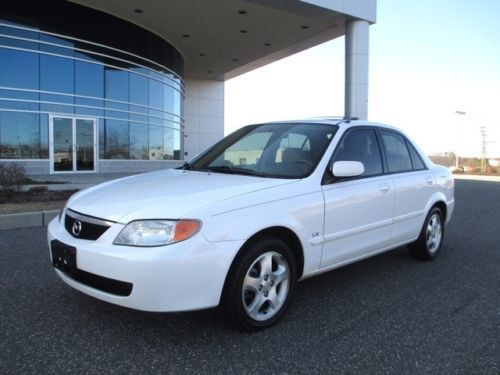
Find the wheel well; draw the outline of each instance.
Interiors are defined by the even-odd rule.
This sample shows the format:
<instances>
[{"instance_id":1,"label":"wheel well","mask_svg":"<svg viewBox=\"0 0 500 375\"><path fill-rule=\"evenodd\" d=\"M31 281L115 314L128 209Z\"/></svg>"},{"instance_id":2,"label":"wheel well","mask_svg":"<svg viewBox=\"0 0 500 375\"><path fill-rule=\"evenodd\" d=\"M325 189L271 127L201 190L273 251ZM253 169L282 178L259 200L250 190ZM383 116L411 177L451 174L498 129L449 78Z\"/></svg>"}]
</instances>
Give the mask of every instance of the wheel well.
<instances>
[{"instance_id":1,"label":"wheel well","mask_svg":"<svg viewBox=\"0 0 500 375\"><path fill-rule=\"evenodd\" d=\"M227 286L228 280L232 271L234 266L244 254L244 250L247 245L261 236L272 236L286 243L290 248L294 254L297 268L297 280L302 277L304 264L303 248L297 235L290 229L283 227L270 227L256 233L248 239L247 239L234 258L228 271L221 296L221 302L224 297Z\"/></svg>"},{"instance_id":2,"label":"wheel well","mask_svg":"<svg viewBox=\"0 0 500 375\"><path fill-rule=\"evenodd\" d=\"M255 234L247 240L243 246L243 249L246 244L258 237L265 235L269 236L274 237L286 243L290 247L294 254L296 262L297 270L297 279L300 279L302 276L304 264L303 248L299 239L297 235L291 230L287 228L283 227L271 227L260 231Z\"/></svg>"},{"instance_id":3,"label":"wheel well","mask_svg":"<svg viewBox=\"0 0 500 375\"><path fill-rule=\"evenodd\" d=\"M244 254L246 246L260 236L269 236L274 237L286 243L292 251L297 263L297 280L301 278L304 271L304 255L299 238L292 230L284 227L271 227L262 230L256 233L245 242L234 258L226 277L226 282L233 267ZM224 283L224 290L226 286L226 283Z\"/></svg>"},{"instance_id":4,"label":"wheel well","mask_svg":"<svg viewBox=\"0 0 500 375\"><path fill-rule=\"evenodd\" d=\"M444 216L443 221L446 222L447 214L447 207L445 203L441 201L434 203L433 207L437 207L442 211Z\"/></svg>"}]
</instances>

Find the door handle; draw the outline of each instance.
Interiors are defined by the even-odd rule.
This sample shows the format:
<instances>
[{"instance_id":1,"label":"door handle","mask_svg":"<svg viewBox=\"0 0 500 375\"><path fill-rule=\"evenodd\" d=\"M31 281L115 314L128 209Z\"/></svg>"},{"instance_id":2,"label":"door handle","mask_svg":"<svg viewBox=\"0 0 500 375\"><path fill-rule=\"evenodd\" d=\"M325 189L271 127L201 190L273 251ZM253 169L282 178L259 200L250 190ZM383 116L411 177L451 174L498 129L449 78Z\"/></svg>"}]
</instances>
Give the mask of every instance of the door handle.
<instances>
[{"instance_id":1,"label":"door handle","mask_svg":"<svg viewBox=\"0 0 500 375\"><path fill-rule=\"evenodd\" d=\"M381 192L386 192L390 190L391 189L391 185L388 183L381 183L383 184L379 184L378 187Z\"/></svg>"},{"instance_id":2,"label":"door handle","mask_svg":"<svg viewBox=\"0 0 500 375\"><path fill-rule=\"evenodd\" d=\"M432 185L434 183L434 179L432 177L428 176L427 178L426 176L426 180L427 184Z\"/></svg>"}]
</instances>

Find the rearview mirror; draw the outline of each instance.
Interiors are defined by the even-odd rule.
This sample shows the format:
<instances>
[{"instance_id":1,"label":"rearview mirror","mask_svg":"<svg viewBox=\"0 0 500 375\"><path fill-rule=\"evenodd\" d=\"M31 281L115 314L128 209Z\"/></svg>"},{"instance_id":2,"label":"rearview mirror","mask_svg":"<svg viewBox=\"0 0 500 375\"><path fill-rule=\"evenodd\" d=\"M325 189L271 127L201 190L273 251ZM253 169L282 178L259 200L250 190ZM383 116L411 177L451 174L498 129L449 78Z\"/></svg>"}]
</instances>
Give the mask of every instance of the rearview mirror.
<instances>
[{"instance_id":1,"label":"rearview mirror","mask_svg":"<svg viewBox=\"0 0 500 375\"><path fill-rule=\"evenodd\" d=\"M334 177L353 177L362 175L365 171L363 163L356 161L339 161L332 163L330 170Z\"/></svg>"}]
</instances>

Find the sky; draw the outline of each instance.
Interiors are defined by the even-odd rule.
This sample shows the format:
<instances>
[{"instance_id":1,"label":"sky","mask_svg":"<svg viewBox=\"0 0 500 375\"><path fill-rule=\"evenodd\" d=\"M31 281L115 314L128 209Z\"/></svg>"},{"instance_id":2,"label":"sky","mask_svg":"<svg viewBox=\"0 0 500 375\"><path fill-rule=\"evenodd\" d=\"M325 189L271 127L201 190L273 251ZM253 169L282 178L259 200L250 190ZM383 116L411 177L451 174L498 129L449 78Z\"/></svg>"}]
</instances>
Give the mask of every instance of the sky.
<instances>
[{"instance_id":1,"label":"sky","mask_svg":"<svg viewBox=\"0 0 500 375\"><path fill-rule=\"evenodd\" d=\"M408 134L429 154L458 151L461 156L481 156L482 146L480 127L485 127L487 146L487 157L500 157L500 0L377 0L377 21L370 29L369 100L368 120L396 125ZM344 37L320 45L225 82L225 129L226 135L244 125L259 122L344 114ZM459 116L456 111L467 112Z\"/></svg>"}]
</instances>

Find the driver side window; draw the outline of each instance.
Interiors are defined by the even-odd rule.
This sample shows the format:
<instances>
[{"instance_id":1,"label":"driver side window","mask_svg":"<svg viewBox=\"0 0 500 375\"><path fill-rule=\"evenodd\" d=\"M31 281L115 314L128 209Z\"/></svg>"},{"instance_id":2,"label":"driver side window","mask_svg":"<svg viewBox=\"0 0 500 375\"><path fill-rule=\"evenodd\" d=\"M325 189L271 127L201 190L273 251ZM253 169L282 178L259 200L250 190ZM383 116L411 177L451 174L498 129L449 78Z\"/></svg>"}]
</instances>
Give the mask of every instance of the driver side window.
<instances>
[{"instance_id":1,"label":"driver side window","mask_svg":"<svg viewBox=\"0 0 500 375\"><path fill-rule=\"evenodd\" d=\"M343 139L337 148L333 161L355 161L362 162L365 170L362 176L369 176L378 175L383 173L382 162L380 150L374 129L357 129L349 132Z\"/></svg>"}]
</instances>

